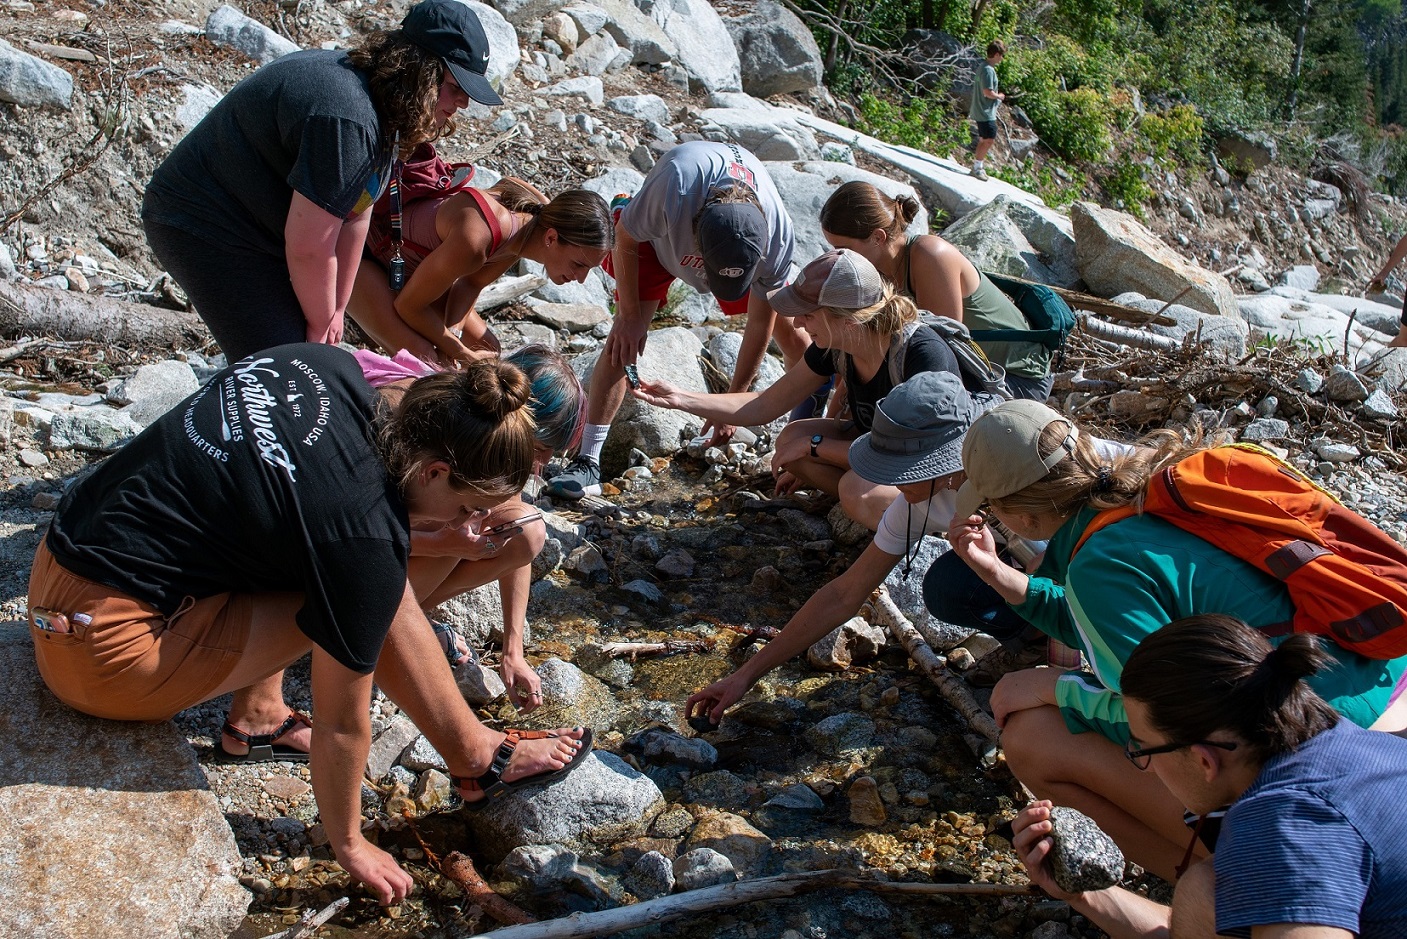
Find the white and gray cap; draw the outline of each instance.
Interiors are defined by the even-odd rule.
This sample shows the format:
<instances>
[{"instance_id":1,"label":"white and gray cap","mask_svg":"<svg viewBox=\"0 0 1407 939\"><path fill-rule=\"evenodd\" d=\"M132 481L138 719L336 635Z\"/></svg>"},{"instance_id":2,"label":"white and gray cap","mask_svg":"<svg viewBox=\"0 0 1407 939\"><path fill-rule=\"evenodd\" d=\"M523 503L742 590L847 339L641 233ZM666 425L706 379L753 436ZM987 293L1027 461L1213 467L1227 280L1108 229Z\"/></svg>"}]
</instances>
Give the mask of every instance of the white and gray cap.
<instances>
[{"instance_id":1,"label":"white and gray cap","mask_svg":"<svg viewBox=\"0 0 1407 939\"><path fill-rule=\"evenodd\" d=\"M769 298L770 305L777 313L788 316L804 315L822 307L829 307L851 310L863 309L876 303L883 297L884 279L869 261L861 255L848 249L835 249L816 258L806 266L792 283L772 293Z\"/></svg>"}]
</instances>

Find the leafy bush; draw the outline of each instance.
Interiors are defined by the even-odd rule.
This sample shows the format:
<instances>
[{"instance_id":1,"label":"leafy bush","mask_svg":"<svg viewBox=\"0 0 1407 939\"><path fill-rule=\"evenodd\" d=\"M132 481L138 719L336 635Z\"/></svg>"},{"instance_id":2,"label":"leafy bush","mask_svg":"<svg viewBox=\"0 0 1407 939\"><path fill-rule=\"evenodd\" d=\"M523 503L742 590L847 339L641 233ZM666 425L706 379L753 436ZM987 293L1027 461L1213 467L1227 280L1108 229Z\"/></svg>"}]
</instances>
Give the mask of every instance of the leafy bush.
<instances>
[{"instance_id":1,"label":"leafy bush","mask_svg":"<svg viewBox=\"0 0 1407 939\"><path fill-rule=\"evenodd\" d=\"M1127 211L1141 219L1146 219L1144 206L1154 193L1145 178L1145 167L1128 158L1116 161L1108 174L1101 180L1102 184L1114 207Z\"/></svg>"},{"instance_id":2,"label":"leafy bush","mask_svg":"<svg viewBox=\"0 0 1407 939\"><path fill-rule=\"evenodd\" d=\"M1108 127L1116 115L1104 90L1112 88L1105 66L1088 55L1069 38L1058 35L1051 35L1043 48L1014 50L1002 64L1011 87L1020 92L1011 99L1026 112L1043 141L1067 160L1096 161L1106 156L1113 143Z\"/></svg>"},{"instance_id":3,"label":"leafy bush","mask_svg":"<svg viewBox=\"0 0 1407 939\"><path fill-rule=\"evenodd\" d=\"M1164 112L1147 112L1138 125L1138 132L1150 155L1160 162L1166 164L1170 163L1172 158L1194 165L1204 162L1202 148L1204 125L1195 108L1189 105L1178 105Z\"/></svg>"},{"instance_id":4,"label":"leafy bush","mask_svg":"<svg viewBox=\"0 0 1407 939\"><path fill-rule=\"evenodd\" d=\"M1087 181L1085 175L1073 167L1051 159L1036 168L1031 163L1023 163L1014 167L998 166L989 170L991 175L1027 191L1036 193L1048 205L1055 207L1068 205L1082 198Z\"/></svg>"},{"instance_id":5,"label":"leafy bush","mask_svg":"<svg viewBox=\"0 0 1407 939\"><path fill-rule=\"evenodd\" d=\"M944 157L967 143L969 135L967 122L959 119L946 108L942 100L914 96L903 103L868 92L861 95L859 106L861 121L860 130L885 142L905 145Z\"/></svg>"}]
</instances>

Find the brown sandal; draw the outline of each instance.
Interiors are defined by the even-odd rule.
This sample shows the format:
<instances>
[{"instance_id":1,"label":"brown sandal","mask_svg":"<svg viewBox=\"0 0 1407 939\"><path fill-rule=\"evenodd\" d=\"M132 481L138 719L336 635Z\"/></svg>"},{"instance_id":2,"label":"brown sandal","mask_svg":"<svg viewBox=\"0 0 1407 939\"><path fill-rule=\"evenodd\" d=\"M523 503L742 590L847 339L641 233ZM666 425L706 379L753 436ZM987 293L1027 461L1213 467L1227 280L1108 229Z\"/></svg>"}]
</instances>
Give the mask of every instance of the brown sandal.
<instances>
[{"instance_id":1,"label":"brown sandal","mask_svg":"<svg viewBox=\"0 0 1407 939\"><path fill-rule=\"evenodd\" d=\"M470 810L478 811L492 801L517 789L548 784L559 780L581 765L593 749L593 732L587 727L583 732L576 752L567 765L555 770L547 770L509 782L502 779L518 743L524 740L556 738L561 735L548 731L508 729L505 738L501 743L489 768L481 776L470 778L450 776L454 788L470 792L483 792L483 798L464 802Z\"/></svg>"},{"instance_id":2,"label":"brown sandal","mask_svg":"<svg viewBox=\"0 0 1407 939\"><path fill-rule=\"evenodd\" d=\"M223 723L222 732L249 746L247 754L233 754L224 749L222 741L216 744L216 754L222 762L309 762L310 753L285 744L274 744L274 740L285 735L301 724L312 727L311 720L303 714L290 710L289 715L278 728L267 734L251 734L235 726L227 720Z\"/></svg>"}]
</instances>

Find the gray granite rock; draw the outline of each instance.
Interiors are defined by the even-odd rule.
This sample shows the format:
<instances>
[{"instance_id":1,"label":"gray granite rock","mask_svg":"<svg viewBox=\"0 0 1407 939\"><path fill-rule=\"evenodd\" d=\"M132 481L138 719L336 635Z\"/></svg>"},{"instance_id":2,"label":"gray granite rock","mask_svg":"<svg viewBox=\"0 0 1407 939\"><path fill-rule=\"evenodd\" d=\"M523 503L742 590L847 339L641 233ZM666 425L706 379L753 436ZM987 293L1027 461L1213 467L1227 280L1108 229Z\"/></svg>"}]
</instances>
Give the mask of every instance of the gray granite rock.
<instances>
[{"instance_id":1,"label":"gray granite rock","mask_svg":"<svg viewBox=\"0 0 1407 939\"><path fill-rule=\"evenodd\" d=\"M875 723L868 718L855 712L843 712L826 718L806 729L804 736L809 744L820 754L827 757L838 757L846 753L864 749L872 745L875 733Z\"/></svg>"},{"instance_id":2,"label":"gray granite rock","mask_svg":"<svg viewBox=\"0 0 1407 939\"><path fill-rule=\"evenodd\" d=\"M1091 818L1072 808L1057 806L1050 811L1054 847L1049 857L1049 861L1054 879L1061 889L1071 893L1100 890L1116 885L1123 878L1124 858L1121 851L1111 838L1101 830Z\"/></svg>"},{"instance_id":3,"label":"gray granite rock","mask_svg":"<svg viewBox=\"0 0 1407 939\"><path fill-rule=\"evenodd\" d=\"M205 36L215 45L235 50L262 65L299 50L299 46L275 31L229 5L221 5L211 12L205 24Z\"/></svg>"},{"instance_id":4,"label":"gray granite rock","mask_svg":"<svg viewBox=\"0 0 1407 939\"><path fill-rule=\"evenodd\" d=\"M688 738L664 728L648 728L627 739L626 746L638 753L647 761L660 764L676 764L697 770L713 769L718 759L718 752L711 744L699 738Z\"/></svg>"},{"instance_id":5,"label":"gray granite rock","mask_svg":"<svg viewBox=\"0 0 1407 939\"><path fill-rule=\"evenodd\" d=\"M21 50L0 39L0 100L24 107L52 106L67 109L71 103L73 87L73 77L62 68Z\"/></svg>"},{"instance_id":6,"label":"gray granite rock","mask_svg":"<svg viewBox=\"0 0 1407 939\"><path fill-rule=\"evenodd\" d=\"M1240 440L1247 442L1259 442L1284 439L1289 433L1289 424L1286 420L1268 417L1260 417L1249 424L1241 431Z\"/></svg>"},{"instance_id":7,"label":"gray granite rock","mask_svg":"<svg viewBox=\"0 0 1407 939\"><path fill-rule=\"evenodd\" d=\"M1359 402L1367 398L1368 390L1361 379L1351 370L1341 365L1335 365L1325 382L1322 390L1329 400L1342 403Z\"/></svg>"},{"instance_id":8,"label":"gray granite rock","mask_svg":"<svg viewBox=\"0 0 1407 939\"><path fill-rule=\"evenodd\" d=\"M808 27L793 12L774 0L761 0L741 16L725 16L723 21L731 36L739 58L743 90L759 97L788 93L809 93L822 84L822 56L815 39Z\"/></svg>"},{"instance_id":9,"label":"gray granite rock","mask_svg":"<svg viewBox=\"0 0 1407 939\"><path fill-rule=\"evenodd\" d=\"M820 796L808 786L802 783L797 783L786 787L764 803L765 807L783 808L797 811L814 812L822 811L826 806Z\"/></svg>"},{"instance_id":10,"label":"gray granite rock","mask_svg":"<svg viewBox=\"0 0 1407 939\"><path fill-rule=\"evenodd\" d=\"M367 759L367 777L374 780L379 780L399 761L404 751L420 734L413 722L405 714L398 714L387 728L373 739Z\"/></svg>"},{"instance_id":11,"label":"gray granite rock","mask_svg":"<svg viewBox=\"0 0 1407 939\"><path fill-rule=\"evenodd\" d=\"M136 436L143 429L128 414L103 405L55 413L47 429L47 444L50 449L57 450L71 449L112 452Z\"/></svg>"},{"instance_id":12,"label":"gray granite rock","mask_svg":"<svg viewBox=\"0 0 1407 939\"><path fill-rule=\"evenodd\" d=\"M557 658L549 658L537 666L536 670L540 676L544 707L539 711L524 715L518 720L522 725L543 729L562 726L586 726L594 728L598 733L609 727L620 713L620 706L606 685L570 663Z\"/></svg>"},{"instance_id":13,"label":"gray granite rock","mask_svg":"<svg viewBox=\"0 0 1407 939\"><path fill-rule=\"evenodd\" d=\"M190 365L183 361L167 360L161 362L142 366L129 378L117 384L107 395L109 402L126 405L124 412L136 423L144 427L178 404L198 389L199 383Z\"/></svg>"},{"instance_id":14,"label":"gray granite rock","mask_svg":"<svg viewBox=\"0 0 1407 939\"><path fill-rule=\"evenodd\" d=\"M843 670L854 664L869 661L878 655L887 641L887 634L883 629L870 623L862 617L856 616L837 627L808 649L807 660L815 668L834 671Z\"/></svg>"},{"instance_id":15,"label":"gray granite rock","mask_svg":"<svg viewBox=\"0 0 1407 939\"><path fill-rule=\"evenodd\" d=\"M649 900L668 895L675 887L675 878L672 862L658 851L649 851L641 856L626 875L624 885L641 900Z\"/></svg>"},{"instance_id":16,"label":"gray granite rock","mask_svg":"<svg viewBox=\"0 0 1407 939\"><path fill-rule=\"evenodd\" d=\"M0 789L0 831L5 832L6 848L0 851L0 887L6 899L0 911L0 936L179 936L194 939L222 939L240 929L251 897L238 881L243 866L233 834L188 743L172 724L104 721L82 715L60 703L41 683L28 626L6 623L0 629Z\"/></svg>"},{"instance_id":17,"label":"gray granite rock","mask_svg":"<svg viewBox=\"0 0 1407 939\"><path fill-rule=\"evenodd\" d=\"M1386 420L1395 420L1399 415L1399 411L1389 395L1381 389L1376 389L1364 401L1361 410L1362 414L1368 417Z\"/></svg>"},{"instance_id":18,"label":"gray granite rock","mask_svg":"<svg viewBox=\"0 0 1407 939\"><path fill-rule=\"evenodd\" d=\"M708 848L697 848L677 858L672 864L676 887L682 891L695 890L734 882L738 878L732 863L725 855Z\"/></svg>"}]
</instances>

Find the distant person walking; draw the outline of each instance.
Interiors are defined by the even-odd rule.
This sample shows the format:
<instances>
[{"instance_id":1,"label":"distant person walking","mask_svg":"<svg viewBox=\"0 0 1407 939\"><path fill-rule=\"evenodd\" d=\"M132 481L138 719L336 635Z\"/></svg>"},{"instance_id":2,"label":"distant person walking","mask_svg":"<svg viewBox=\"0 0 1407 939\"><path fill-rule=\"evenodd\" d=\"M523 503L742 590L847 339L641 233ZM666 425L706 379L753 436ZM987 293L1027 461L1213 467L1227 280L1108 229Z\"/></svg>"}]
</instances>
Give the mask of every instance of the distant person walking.
<instances>
[{"instance_id":1,"label":"distant person walking","mask_svg":"<svg viewBox=\"0 0 1407 939\"><path fill-rule=\"evenodd\" d=\"M975 75L969 117L974 123L979 137L970 174L981 181L988 178L984 168L984 160L996 139L997 131L996 117L999 104L1005 99L1005 94L998 91L998 80L996 69L1004 57L1006 50L1004 43L996 39L986 46L986 59Z\"/></svg>"},{"instance_id":2,"label":"distant person walking","mask_svg":"<svg viewBox=\"0 0 1407 939\"><path fill-rule=\"evenodd\" d=\"M1404 235L1397 243L1393 249L1388 260L1384 266L1374 277L1369 286L1369 292L1386 289L1386 279L1407 255L1407 235ZM1402 347L1407 346L1407 297L1405 297L1398 335L1388 345Z\"/></svg>"}]
</instances>

